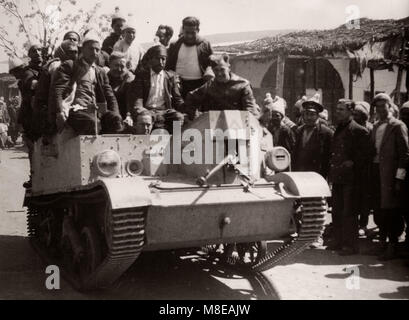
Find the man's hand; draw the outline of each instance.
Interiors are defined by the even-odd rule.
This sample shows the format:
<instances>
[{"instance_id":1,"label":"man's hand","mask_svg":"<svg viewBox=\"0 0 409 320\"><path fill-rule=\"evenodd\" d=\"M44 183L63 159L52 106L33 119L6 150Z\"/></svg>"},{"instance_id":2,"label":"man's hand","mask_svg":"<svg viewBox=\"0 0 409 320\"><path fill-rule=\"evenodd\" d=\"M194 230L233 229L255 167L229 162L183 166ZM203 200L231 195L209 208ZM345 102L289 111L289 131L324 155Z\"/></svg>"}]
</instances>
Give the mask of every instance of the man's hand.
<instances>
[{"instance_id":1,"label":"man's hand","mask_svg":"<svg viewBox=\"0 0 409 320\"><path fill-rule=\"evenodd\" d=\"M65 114L63 113L58 113L56 116L56 121L57 131L60 132L63 130L66 120L67 120Z\"/></svg>"}]
</instances>

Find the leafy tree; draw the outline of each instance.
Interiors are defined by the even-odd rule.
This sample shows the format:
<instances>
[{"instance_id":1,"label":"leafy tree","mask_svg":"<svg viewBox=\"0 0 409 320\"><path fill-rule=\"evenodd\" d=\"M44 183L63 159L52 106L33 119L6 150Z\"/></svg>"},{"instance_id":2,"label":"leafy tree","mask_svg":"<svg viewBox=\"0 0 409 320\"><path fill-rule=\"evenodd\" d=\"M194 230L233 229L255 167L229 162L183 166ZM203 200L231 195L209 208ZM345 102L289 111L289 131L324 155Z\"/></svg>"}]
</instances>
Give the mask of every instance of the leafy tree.
<instances>
[{"instance_id":1,"label":"leafy tree","mask_svg":"<svg viewBox=\"0 0 409 320\"><path fill-rule=\"evenodd\" d=\"M45 49L47 55L51 54L62 40L65 33L71 30L75 31L81 35L88 29L94 29L100 33L101 38L104 38L110 30L111 15L100 13L101 5L101 1L96 1L92 8L86 9L79 7L78 0L0 0L0 15L4 17L0 23L0 46L10 56L14 55L20 57L26 56L28 48L34 44L41 44ZM120 11L117 6L116 11Z\"/></svg>"}]
</instances>

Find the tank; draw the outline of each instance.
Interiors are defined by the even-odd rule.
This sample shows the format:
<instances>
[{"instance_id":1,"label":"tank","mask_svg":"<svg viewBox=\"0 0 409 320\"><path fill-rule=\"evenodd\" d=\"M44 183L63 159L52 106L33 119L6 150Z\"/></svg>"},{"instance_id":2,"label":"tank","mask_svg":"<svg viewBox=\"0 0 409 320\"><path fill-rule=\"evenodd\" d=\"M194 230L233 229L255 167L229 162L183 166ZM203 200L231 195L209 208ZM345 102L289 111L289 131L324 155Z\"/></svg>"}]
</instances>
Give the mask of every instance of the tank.
<instances>
[{"instance_id":1,"label":"tank","mask_svg":"<svg viewBox=\"0 0 409 320\"><path fill-rule=\"evenodd\" d=\"M243 111L211 111L201 115L182 130L178 123L174 124L172 136L159 131L149 135L111 135L77 136L68 128L48 142L40 139L35 145L33 159L32 189L26 191L25 204L28 208L28 232L34 246L42 256L63 268L64 273L77 289L83 290L108 287L124 273L144 251L171 250L185 248L224 248L225 253L234 249L246 261L245 267L256 272L264 271L305 249L322 234L330 189L321 175L310 172L290 172L290 155L285 149L273 146L271 134L250 113ZM288 239L284 244L272 252L266 251L266 240Z\"/></svg>"}]
</instances>

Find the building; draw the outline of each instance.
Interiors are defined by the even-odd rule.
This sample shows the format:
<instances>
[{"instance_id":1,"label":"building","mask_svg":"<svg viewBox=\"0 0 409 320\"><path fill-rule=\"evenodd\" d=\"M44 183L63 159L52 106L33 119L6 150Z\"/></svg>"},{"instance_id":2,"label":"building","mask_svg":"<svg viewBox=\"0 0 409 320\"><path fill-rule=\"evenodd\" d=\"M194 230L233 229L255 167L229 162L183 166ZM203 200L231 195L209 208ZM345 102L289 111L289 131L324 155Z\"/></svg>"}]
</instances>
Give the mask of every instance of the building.
<instances>
[{"instance_id":1,"label":"building","mask_svg":"<svg viewBox=\"0 0 409 320\"><path fill-rule=\"evenodd\" d=\"M327 110L331 119L338 99L347 98L370 101L377 92L385 92L394 96L397 106L408 99L408 91L409 17L399 20L374 20L363 18L330 30L292 32L281 36L268 37L247 43L221 47L216 47L216 51L229 53L232 57L231 62L233 71L249 80L253 86L258 104L262 103L266 92L279 95L287 101L288 107L287 113L291 116L294 103L304 95L311 96L317 92L321 93L321 101Z\"/></svg>"}]
</instances>

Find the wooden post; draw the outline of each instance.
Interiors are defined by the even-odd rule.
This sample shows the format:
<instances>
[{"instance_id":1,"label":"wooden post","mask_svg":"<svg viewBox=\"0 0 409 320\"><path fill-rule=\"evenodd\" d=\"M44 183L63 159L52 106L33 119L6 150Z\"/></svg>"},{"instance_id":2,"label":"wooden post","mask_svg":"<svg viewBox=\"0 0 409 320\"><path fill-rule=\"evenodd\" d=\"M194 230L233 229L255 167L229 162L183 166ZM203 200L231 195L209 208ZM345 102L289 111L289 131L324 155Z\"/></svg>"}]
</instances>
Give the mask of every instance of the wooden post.
<instances>
[{"instance_id":1,"label":"wooden post","mask_svg":"<svg viewBox=\"0 0 409 320\"><path fill-rule=\"evenodd\" d=\"M284 78L285 66L285 57L281 54L279 54L277 60L277 66L276 85L276 95L280 97L283 97Z\"/></svg>"},{"instance_id":2,"label":"wooden post","mask_svg":"<svg viewBox=\"0 0 409 320\"><path fill-rule=\"evenodd\" d=\"M396 86L394 92L394 103L398 106L400 107L401 103L400 99L401 87L403 72L403 68L402 66L398 66L398 70Z\"/></svg>"},{"instance_id":3,"label":"wooden post","mask_svg":"<svg viewBox=\"0 0 409 320\"><path fill-rule=\"evenodd\" d=\"M372 102L375 95L375 86L374 69L372 68L370 68L370 99L369 103L371 104L370 113L370 117L372 118L374 114L374 107L372 106Z\"/></svg>"},{"instance_id":4,"label":"wooden post","mask_svg":"<svg viewBox=\"0 0 409 320\"><path fill-rule=\"evenodd\" d=\"M349 99L353 100L353 80L352 63L352 59L350 59L349 66Z\"/></svg>"}]
</instances>

